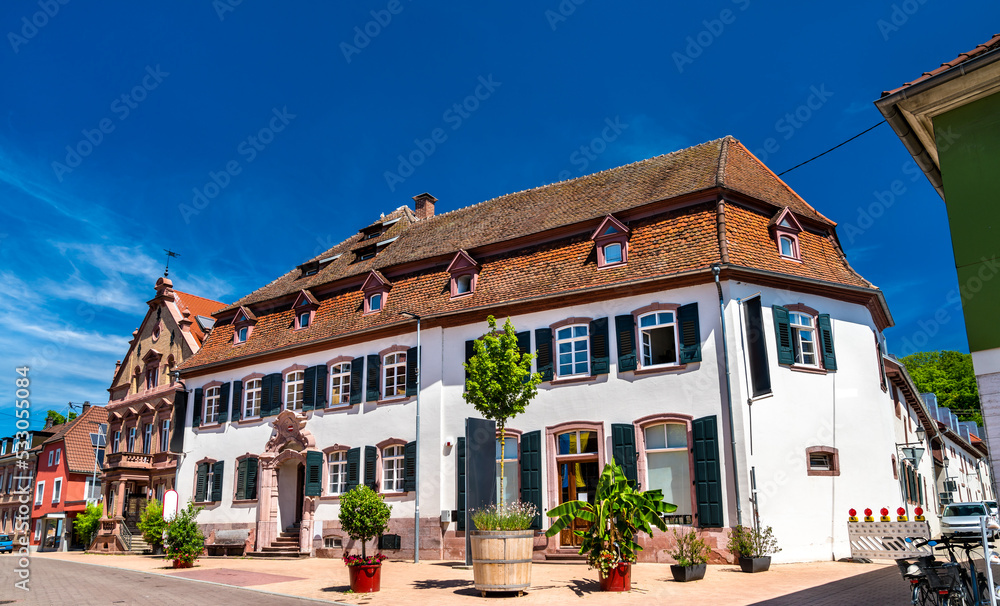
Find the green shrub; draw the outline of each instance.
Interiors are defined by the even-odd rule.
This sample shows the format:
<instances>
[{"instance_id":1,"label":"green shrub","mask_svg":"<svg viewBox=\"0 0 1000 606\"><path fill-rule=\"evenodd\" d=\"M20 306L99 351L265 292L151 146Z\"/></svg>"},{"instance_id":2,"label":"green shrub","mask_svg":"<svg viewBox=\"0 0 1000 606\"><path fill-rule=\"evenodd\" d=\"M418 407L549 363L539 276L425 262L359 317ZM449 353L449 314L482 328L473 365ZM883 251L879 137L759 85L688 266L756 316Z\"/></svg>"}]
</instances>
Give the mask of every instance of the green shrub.
<instances>
[{"instance_id":1,"label":"green shrub","mask_svg":"<svg viewBox=\"0 0 1000 606\"><path fill-rule=\"evenodd\" d=\"M710 549L703 539L699 538L693 529L686 533L679 533L675 527L673 534L677 542L676 549L669 554L677 561L677 565L685 567L695 565L706 564L710 553Z\"/></svg>"},{"instance_id":2,"label":"green shrub","mask_svg":"<svg viewBox=\"0 0 1000 606\"><path fill-rule=\"evenodd\" d=\"M339 519L343 529L350 538L361 542L362 552L362 563L367 562L366 547L366 542L383 533L387 528L391 511L391 507L385 504L383 497L364 485L359 485L341 496Z\"/></svg>"},{"instance_id":3,"label":"green shrub","mask_svg":"<svg viewBox=\"0 0 1000 606\"><path fill-rule=\"evenodd\" d=\"M147 504L141 515L140 520L137 525L145 541L155 549L163 548L163 532L166 528L167 524L163 517L163 509L161 504L156 499L152 499Z\"/></svg>"},{"instance_id":4,"label":"green shrub","mask_svg":"<svg viewBox=\"0 0 1000 606\"><path fill-rule=\"evenodd\" d=\"M178 512L176 516L166 525L167 537L164 545L167 558L185 563L190 563L196 560L201 554L204 548L205 538L195 520L202 508L189 503L185 509Z\"/></svg>"},{"instance_id":5,"label":"green shrub","mask_svg":"<svg viewBox=\"0 0 1000 606\"><path fill-rule=\"evenodd\" d=\"M88 503L84 512L77 515L73 522L74 530L78 539L89 548L89 547L98 528L102 514L102 507L96 504Z\"/></svg>"},{"instance_id":6,"label":"green shrub","mask_svg":"<svg viewBox=\"0 0 1000 606\"><path fill-rule=\"evenodd\" d=\"M781 551L777 544L777 540L774 536L772 528L767 526L760 529L738 525L731 532L727 546L730 552L737 556L755 558L764 557Z\"/></svg>"}]
</instances>

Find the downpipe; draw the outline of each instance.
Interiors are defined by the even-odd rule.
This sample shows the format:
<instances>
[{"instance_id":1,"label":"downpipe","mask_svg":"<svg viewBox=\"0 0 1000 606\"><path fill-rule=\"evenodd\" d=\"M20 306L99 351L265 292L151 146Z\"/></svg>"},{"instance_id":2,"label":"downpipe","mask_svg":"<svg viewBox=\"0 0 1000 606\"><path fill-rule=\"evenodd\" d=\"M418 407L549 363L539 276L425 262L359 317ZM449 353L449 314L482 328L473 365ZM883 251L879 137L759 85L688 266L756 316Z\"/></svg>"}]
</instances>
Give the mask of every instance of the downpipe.
<instances>
[{"instance_id":1,"label":"downpipe","mask_svg":"<svg viewBox=\"0 0 1000 606\"><path fill-rule=\"evenodd\" d=\"M737 456L737 452L734 429L731 376L727 336L724 299L720 280L721 266L715 262L711 267L718 293L721 324L727 394L726 401L729 423L731 454L733 462L734 492L736 503L736 510L737 524L742 526L742 511Z\"/></svg>"}]
</instances>

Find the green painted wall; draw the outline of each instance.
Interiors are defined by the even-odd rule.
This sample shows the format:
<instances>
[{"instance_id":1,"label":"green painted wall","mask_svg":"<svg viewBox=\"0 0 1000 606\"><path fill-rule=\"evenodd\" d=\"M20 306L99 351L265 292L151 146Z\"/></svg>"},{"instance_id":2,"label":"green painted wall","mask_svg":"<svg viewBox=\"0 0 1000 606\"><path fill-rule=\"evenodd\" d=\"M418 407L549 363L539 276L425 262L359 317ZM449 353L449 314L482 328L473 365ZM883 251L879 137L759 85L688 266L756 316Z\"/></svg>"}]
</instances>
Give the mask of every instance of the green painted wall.
<instances>
[{"instance_id":1,"label":"green painted wall","mask_svg":"<svg viewBox=\"0 0 1000 606\"><path fill-rule=\"evenodd\" d=\"M974 352L1000 347L1000 94L994 94L933 118L956 264L970 348Z\"/></svg>"}]
</instances>

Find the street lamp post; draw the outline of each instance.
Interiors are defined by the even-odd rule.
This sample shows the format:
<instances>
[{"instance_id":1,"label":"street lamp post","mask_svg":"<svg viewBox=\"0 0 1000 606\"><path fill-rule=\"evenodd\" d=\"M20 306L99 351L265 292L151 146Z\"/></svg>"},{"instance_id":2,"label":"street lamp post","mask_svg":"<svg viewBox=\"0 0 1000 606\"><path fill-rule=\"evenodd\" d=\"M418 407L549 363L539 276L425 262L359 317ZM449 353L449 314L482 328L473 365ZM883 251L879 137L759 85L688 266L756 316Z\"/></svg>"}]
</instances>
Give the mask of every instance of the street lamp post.
<instances>
[{"instance_id":1,"label":"street lamp post","mask_svg":"<svg viewBox=\"0 0 1000 606\"><path fill-rule=\"evenodd\" d=\"M414 505L415 509L414 518L415 525L414 538L414 562L419 564L419 537L420 527L419 514L420 492L420 411L421 389L421 316L408 312L401 312L400 315L416 320L417 327L416 396L415 433L415 455L414 459L415 473L415 498Z\"/></svg>"},{"instance_id":2,"label":"street lamp post","mask_svg":"<svg viewBox=\"0 0 1000 606\"><path fill-rule=\"evenodd\" d=\"M917 442L896 443L897 453L902 450L903 458L909 461L915 473L925 450L922 446L925 446L926 430L920 424L915 431ZM906 495L901 485L900 489L903 497L903 501L908 513L909 507L906 499Z\"/></svg>"}]
</instances>

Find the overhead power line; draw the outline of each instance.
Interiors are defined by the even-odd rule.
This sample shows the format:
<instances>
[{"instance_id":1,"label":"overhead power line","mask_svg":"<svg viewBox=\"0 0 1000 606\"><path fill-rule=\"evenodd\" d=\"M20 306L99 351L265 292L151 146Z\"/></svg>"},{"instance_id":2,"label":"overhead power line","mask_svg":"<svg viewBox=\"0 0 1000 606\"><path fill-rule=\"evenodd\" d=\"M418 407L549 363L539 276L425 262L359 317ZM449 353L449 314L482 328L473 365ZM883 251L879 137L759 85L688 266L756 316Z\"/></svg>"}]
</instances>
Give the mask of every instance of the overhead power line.
<instances>
[{"instance_id":1,"label":"overhead power line","mask_svg":"<svg viewBox=\"0 0 1000 606\"><path fill-rule=\"evenodd\" d=\"M783 175L812 161L842 146L872 130L885 122L885 120L883 120L878 123L866 129L860 133L825 151L778 174L778 176Z\"/></svg>"}]
</instances>

